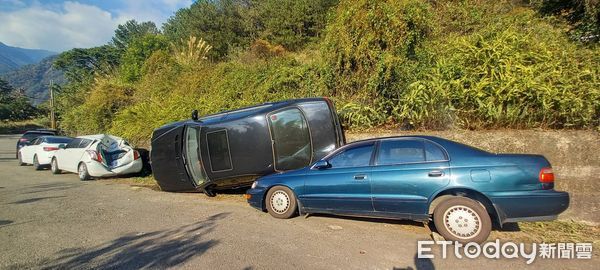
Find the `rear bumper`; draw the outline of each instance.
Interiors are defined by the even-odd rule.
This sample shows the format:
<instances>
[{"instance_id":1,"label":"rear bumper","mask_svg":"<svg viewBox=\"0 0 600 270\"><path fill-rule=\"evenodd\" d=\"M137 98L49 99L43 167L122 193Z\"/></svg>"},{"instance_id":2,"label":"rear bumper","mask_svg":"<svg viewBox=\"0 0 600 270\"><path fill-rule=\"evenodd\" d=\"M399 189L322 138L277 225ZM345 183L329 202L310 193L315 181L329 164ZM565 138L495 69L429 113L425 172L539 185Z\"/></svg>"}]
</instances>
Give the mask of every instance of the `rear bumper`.
<instances>
[{"instance_id":1,"label":"rear bumper","mask_svg":"<svg viewBox=\"0 0 600 270\"><path fill-rule=\"evenodd\" d=\"M263 212L265 208L263 204L263 201L265 189L263 188L256 188L254 189L248 189L245 193L251 197L246 201L250 204L249 205Z\"/></svg>"},{"instance_id":2,"label":"rear bumper","mask_svg":"<svg viewBox=\"0 0 600 270\"><path fill-rule=\"evenodd\" d=\"M537 191L530 191L496 192L487 194L494 206L498 214L500 223L539 221L553 220L557 218L559 214L565 211L568 208L570 201L569 193L552 190L539 190Z\"/></svg>"},{"instance_id":3,"label":"rear bumper","mask_svg":"<svg viewBox=\"0 0 600 270\"><path fill-rule=\"evenodd\" d=\"M110 170L103 165L95 161L90 161L86 162L87 169L90 176L95 177L106 177L120 175L131 174L141 172L143 164L141 159L138 159L130 163L119 167L112 170Z\"/></svg>"}]
</instances>

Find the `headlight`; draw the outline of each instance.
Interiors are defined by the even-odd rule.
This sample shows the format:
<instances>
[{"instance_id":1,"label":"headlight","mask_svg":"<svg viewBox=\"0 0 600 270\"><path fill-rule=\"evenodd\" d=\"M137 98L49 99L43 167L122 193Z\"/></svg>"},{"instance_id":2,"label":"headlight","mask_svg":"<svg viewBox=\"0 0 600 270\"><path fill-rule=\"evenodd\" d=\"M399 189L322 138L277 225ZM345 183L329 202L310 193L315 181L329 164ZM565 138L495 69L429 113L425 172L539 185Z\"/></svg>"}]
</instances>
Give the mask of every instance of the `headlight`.
<instances>
[{"instance_id":1,"label":"headlight","mask_svg":"<svg viewBox=\"0 0 600 270\"><path fill-rule=\"evenodd\" d=\"M257 185L257 181L254 181L251 187L253 189L255 189Z\"/></svg>"}]
</instances>

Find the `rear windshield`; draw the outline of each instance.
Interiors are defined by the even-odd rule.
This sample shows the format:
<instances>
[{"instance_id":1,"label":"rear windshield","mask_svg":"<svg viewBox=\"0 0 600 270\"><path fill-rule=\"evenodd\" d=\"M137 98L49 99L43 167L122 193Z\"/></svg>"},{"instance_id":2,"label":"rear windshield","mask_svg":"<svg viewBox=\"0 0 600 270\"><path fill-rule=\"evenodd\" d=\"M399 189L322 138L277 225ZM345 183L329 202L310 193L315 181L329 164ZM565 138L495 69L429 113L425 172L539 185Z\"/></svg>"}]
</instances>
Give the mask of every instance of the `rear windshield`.
<instances>
[{"instance_id":1,"label":"rear windshield","mask_svg":"<svg viewBox=\"0 0 600 270\"><path fill-rule=\"evenodd\" d=\"M74 138L62 137L47 137L46 140L47 143L63 144L63 143L67 144Z\"/></svg>"},{"instance_id":2,"label":"rear windshield","mask_svg":"<svg viewBox=\"0 0 600 270\"><path fill-rule=\"evenodd\" d=\"M30 141L38 137L48 135L54 135L53 133L47 132L28 132L24 134L23 134L22 138L24 138Z\"/></svg>"}]
</instances>

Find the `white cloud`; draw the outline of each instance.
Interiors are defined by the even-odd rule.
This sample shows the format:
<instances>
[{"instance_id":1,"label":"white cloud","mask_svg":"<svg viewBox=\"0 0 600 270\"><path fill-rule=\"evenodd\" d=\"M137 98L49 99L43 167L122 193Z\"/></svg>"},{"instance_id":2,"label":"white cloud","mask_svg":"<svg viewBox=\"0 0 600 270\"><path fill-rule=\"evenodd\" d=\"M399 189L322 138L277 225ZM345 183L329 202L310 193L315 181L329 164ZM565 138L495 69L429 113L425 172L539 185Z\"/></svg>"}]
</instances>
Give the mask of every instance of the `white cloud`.
<instances>
[{"instance_id":1,"label":"white cloud","mask_svg":"<svg viewBox=\"0 0 600 270\"><path fill-rule=\"evenodd\" d=\"M13 46L29 48L41 48L56 51L61 51L76 47L91 47L106 43L112 37L114 30L118 24L118 18L114 18L110 13L94 6L82 4L75 2L65 2L60 10L45 9L42 5L36 5L10 12L0 12L0 41Z\"/></svg>"},{"instance_id":2,"label":"white cloud","mask_svg":"<svg viewBox=\"0 0 600 270\"><path fill-rule=\"evenodd\" d=\"M108 11L95 6L72 1L67 1L60 4L41 4L35 0L32 5L26 6L20 0L0 0L0 4L4 5L10 3L13 8L0 12L0 42L13 46L45 49L59 52L73 48L84 48L98 46L107 43L113 35L117 26L131 19L139 21L154 21L159 28L177 9L188 6L192 3L192 0L131 0L124 2L117 9Z\"/></svg>"}]
</instances>

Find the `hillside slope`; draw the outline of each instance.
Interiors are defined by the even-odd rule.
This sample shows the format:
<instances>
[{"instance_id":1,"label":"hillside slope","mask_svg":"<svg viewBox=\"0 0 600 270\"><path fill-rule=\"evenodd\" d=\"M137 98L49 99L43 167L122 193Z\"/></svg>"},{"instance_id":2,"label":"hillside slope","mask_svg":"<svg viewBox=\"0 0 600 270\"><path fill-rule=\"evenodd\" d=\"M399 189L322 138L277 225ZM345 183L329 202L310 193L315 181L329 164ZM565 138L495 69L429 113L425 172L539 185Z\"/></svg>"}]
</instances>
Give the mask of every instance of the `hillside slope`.
<instances>
[{"instance_id":1,"label":"hillside slope","mask_svg":"<svg viewBox=\"0 0 600 270\"><path fill-rule=\"evenodd\" d=\"M15 88L21 88L25 90L25 93L30 99L33 104L38 104L43 102L49 98L48 87L51 80L55 83L60 84L66 83L62 72L57 70L52 67L52 64L56 56L51 56L42 60L36 64L31 64L23 66L17 69L4 74L0 74L0 78L2 78L9 82L9 84Z\"/></svg>"},{"instance_id":2,"label":"hillside slope","mask_svg":"<svg viewBox=\"0 0 600 270\"><path fill-rule=\"evenodd\" d=\"M16 47L9 46L1 42L0 43L0 74L8 72L16 69L25 65L37 63L48 56L54 55L57 53L51 51L32 49L27 49Z\"/></svg>"}]
</instances>

